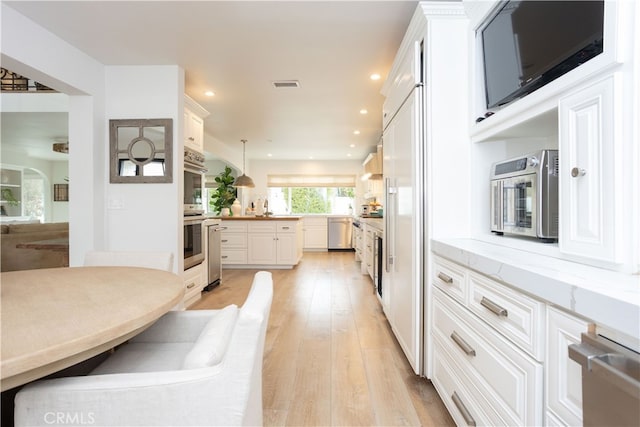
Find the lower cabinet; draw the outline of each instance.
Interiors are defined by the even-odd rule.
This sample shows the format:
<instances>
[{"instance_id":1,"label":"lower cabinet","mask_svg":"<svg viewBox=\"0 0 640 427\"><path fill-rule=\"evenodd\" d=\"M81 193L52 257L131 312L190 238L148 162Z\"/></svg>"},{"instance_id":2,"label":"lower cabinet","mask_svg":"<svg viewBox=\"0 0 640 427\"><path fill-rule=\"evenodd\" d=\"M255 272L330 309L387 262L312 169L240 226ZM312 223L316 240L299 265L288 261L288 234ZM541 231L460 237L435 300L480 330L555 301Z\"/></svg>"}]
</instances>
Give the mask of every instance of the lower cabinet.
<instances>
[{"instance_id":1,"label":"lower cabinet","mask_svg":"<svg viewBox=\"0 0 640 427\"><path fill-rule=\"evenodd\" d=\"M451 261L435 255L431 279L433 283L431 309L433 347L432 380L443 401L458 425L582 425L581 367L568 357L568 345L580 342L580 334L587 331L590 325L589 321L579 318Z\"/></svg>"},{"instance_id":2,"label":"lower cabinet","mask_svg":"<svg viewBox=\"0 0 640 427\"><path fill-rule=\"evenodd\" d=\"M466 379L466 388L459 393L468 399L467 409L473 413L469 406L482 408L479 418L487 417L486 422L492 425L541 425L543 412L543 367L541 363L534 360L477 317L470 315L461 307L438 289L433 292L434 301L433 308L434 341L438 342L435 359L453 359L460 377ZM447 372L437 372L433 382L443 382ZM454 398L450 398L464 419L465 411L460 408Z\"/></svg>"},{"instance_id":3,"label":"lower cabinet","mask_svg":"<svg viewBox=\"0 0 640 427\"><path fill-rule=\"evenodd\" d=\"M302 256L303 236L300 221L260 220L248 220L246 221L230 221L224 222L225 229L222 235L222 260L223 266L231 266L235 268L257 266L265 266L290 268L298 263Z\"/></svg>"},{"instance_id":4,"label":"lower cabinet","mask_svg":"<svg viewBox=\"0 0 640 427\"><path fill-rule=\"evenodd\" d=\"M200 299L202 290L206 283L206 274L205 263L201 263L185 271L183 275L185 289L185 293L183 299L182 308L186 309L191 305Z\"/></svg>"},{"instance_id":5,"label":"lower cabinet","mask_svg":"<svg viewBox=\"0 0 640 427\"><path fill-rule=\"evenodd\" d=\"M572 344L579 344L581 340L580 334L588 331L589 323L549 306L547 311L546 389L546 425L582 425L582 377L581 366L568 357L568 346Z\"/></svg>"},{"instance_id":6,"label":"lower cabinet","mask_svg":"<svg viewBox=\"0 0 640 427\"><path fill-rule=\"evenodd\" d=\"M305 217L303 220L303 239L304 243L303 245L305 250L328 250L328 228L327 217Z\"/></svg>"}]
</instances>

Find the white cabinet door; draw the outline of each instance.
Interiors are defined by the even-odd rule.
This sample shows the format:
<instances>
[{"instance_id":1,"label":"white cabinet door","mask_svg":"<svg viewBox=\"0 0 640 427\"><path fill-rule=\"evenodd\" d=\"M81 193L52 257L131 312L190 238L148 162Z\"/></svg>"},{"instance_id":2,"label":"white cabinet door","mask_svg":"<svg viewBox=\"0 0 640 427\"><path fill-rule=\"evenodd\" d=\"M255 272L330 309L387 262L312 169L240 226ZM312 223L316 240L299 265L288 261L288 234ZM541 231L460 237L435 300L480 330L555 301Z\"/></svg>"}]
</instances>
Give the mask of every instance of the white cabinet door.
<instances>
[{"instance_id":1,"label":"white cabinet door","mask_svg":"<svg viewBox=\"0 0 640 427\"><path fill-rule=\"evenodd\" d=\"M204 128L203 119L187 109L185 109L184 116L184 145L202 154L204 150L204 144L203 140Z\"/></svg>"},{"instance_id":2,"label":"white cabinet door","mask_svg":"<svg viewBox=\"0 0 640 427\"><path fill-rule=\"evenodd\" d=\"M297 241L295 233L278 233L277 238L277 264L288 265L292 265L297 264L298 260L297 253L296 241Z\"/></svg>"},{"instance_id":3,"label":"white cabinet door","mask_svg":"<svg viewBox=\"0 0 640 427\"><path fill-rule=\"evenodd\" d=\"M579 90L559 101L559 139L560 163L559 194L559 247L563 253L610 262L617 262L621 254L617 246L621 241L622 189L622 168L619 168L622 139L620 122L622 110L616 97L619 76L615 74Z\"/></svg>"},{"instance_id":4,"label":"white cabinet door","mask_svg":"<svg viewBox=\"0 0 640 427\"><path fill-rule=\"evenodd\" d=\"M546 399L547 425L566 425L575 426L582 425L582 393L581 366L568 357L568 346L581 341L580 334L588 330L588 322L574 317L551 307L547 307L547 346L546 369Z\"/></svg>"},{"instance_id":5,"label":"white cabinet door","mask_svg":"<svg viewBox=\"0 0 640 427\"><path fill-rule=\"evenodd\" d=\"M277 246L276 233L249 233L248 235L248 255L247 260L248 264L268 264L272 265L276 264L277 256L276 257Z\"/></svg>"}]
</instances>

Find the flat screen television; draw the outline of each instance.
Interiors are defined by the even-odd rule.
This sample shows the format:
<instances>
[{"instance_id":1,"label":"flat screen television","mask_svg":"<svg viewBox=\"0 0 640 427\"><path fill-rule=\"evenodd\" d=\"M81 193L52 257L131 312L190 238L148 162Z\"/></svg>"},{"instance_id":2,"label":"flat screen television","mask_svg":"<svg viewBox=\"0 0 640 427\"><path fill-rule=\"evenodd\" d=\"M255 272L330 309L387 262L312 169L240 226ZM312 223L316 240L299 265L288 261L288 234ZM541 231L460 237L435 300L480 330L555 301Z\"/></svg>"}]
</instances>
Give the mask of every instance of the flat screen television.
<instances>
[{"instance_id":1,"label":"flat screen television","mask_svg":"<svg viewBox=\"0 0 640 427\"><path fill-rule=\"evenodd\" d=\"M604 0L570 1L509 0L500 5L498 10L480 29L483 56L486 103L488 110L520 98L540 88L603 52Z\"/></svg>"}]
</instances>

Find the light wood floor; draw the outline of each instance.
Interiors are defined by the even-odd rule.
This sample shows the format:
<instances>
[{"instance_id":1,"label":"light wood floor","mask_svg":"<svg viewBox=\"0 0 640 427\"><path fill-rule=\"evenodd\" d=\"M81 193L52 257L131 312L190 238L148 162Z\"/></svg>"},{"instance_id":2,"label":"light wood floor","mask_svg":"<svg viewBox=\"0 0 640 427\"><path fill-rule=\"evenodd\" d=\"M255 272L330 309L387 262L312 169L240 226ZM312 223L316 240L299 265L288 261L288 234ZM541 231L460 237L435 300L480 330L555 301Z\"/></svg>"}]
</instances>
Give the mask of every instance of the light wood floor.
<instances>
[{"instance_id":1,"label":"light wood floor","mask_svg":"<svg viewBox=\"0 0 640 427\"><path fill-rule=\"evenodd\" d=\"M375 296L370 278L361 274L352 252L306 252L301 263L294 270L273 270L274 294L265 346L263 374L263 393L264 425L269 426L346 426L455 425L430 382L415 375L406 361ZM203 296L191 309L220 308L232 303L243 305L256 270L224 270L221 285Z\"/></svg>"}]
</instances>

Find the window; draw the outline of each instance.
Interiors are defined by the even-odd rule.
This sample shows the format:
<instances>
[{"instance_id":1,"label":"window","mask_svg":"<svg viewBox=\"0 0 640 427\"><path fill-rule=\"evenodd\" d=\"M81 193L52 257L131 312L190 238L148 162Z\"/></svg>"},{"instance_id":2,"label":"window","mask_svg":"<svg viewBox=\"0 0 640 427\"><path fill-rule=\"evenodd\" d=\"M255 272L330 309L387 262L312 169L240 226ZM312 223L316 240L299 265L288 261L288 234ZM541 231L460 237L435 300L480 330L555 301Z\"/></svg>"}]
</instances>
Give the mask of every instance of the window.
<instances>
[{"instance_id":1,"label":"window","mask_svg":"<svg viewBox=\"0 0 640 427\"><path fill-rule=\"evenodd\" d=\"M275 214L351 214L355 201L355 185L356 179L355 175L271 175L267 176L269 210Z\"/></svg>"}]
</instances>

